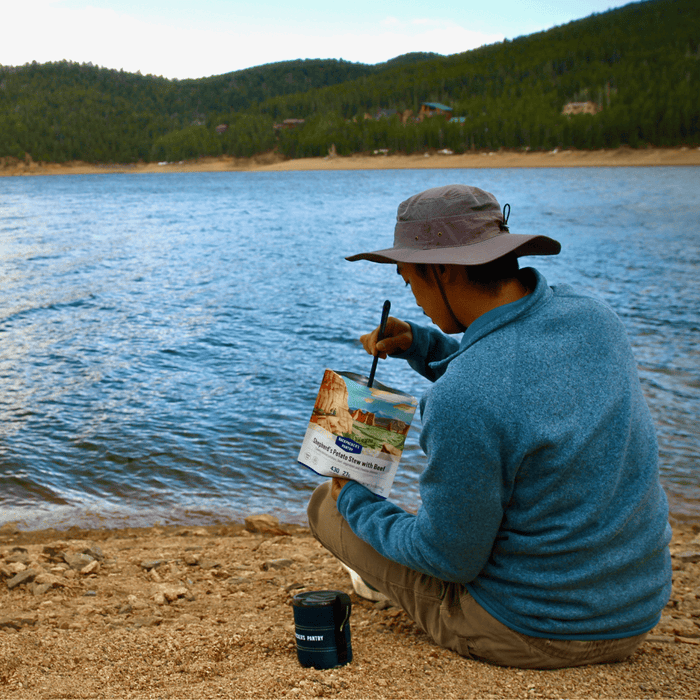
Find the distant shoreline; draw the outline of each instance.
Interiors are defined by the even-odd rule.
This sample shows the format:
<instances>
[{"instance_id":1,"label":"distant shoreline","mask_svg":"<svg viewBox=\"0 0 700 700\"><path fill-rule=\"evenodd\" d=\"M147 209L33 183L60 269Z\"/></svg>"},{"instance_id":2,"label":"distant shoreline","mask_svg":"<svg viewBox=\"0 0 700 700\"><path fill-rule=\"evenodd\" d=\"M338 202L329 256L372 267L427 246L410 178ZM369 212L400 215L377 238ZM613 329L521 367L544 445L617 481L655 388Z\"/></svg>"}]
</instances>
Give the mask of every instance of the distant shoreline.
<instances>
[{"instance_id":1,"label":"distant shoreline","mask_svg":"<svg viewBox=\"0 0 700 700\"><path fill-rule=\"evenodd\" d=\"M362 155L308 158L285 160L277 154L267 154L251 158L211 157L177 163L93 164L78 161L61 164L55 163L38 163L31 160L10 162L6 159L0 159L0 176L27 176L83 174L137 173L233 172L349 170L411 169L527 168L700 166L700 149L691 147L634 149L623 148L592 151L556 150L548 152L518 152L504 151L446 155L437 153L406 155Z\"/></svg>"}]
</instances>

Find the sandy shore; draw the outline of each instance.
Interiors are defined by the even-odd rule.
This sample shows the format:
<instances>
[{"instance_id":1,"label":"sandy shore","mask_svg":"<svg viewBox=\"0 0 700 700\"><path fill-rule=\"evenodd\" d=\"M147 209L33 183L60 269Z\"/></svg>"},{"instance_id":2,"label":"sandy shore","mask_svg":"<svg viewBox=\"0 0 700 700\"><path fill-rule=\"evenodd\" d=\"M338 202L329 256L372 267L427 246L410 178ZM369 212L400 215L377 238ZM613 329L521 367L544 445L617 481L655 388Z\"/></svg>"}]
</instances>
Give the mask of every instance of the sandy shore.
<instances>
[{"instance_id":1,"label":"sandy shore","mask_svg":"<svg viewBox=\"0 0 700 700\"><path fill-rule=\"evenodd\" d=\"M143 163L131 165L105 165L74 162L63 164L37 163L29 159L20 162L0 158L0 176L125 173L216 172L239 171L365 170L370 169L437 169L579 167L700 166L700 148L684 148L670 149L638 149L622 148L614 150L587 151L515 152L504 151L454 155L429 154L411 155L389 155L312 158L285 160L275 154L268 154L248 159L239 159L230 157L210 158L169 164Z\"/></svg>"},{"instance_id":2,"label":"sandy shore","mask_svg":"<svg viewBox=\"0 0 700 700\"><path fill-rule=\"evenodd\" d=\"M291 597L302 590L334 589L352 592L348 576L303 527L266 523L231 524L226 526L20 532L9 526L0 529L0 698L481 698L697 698L700 676L700 521L674 522L674 591L661 622L633 658L620 664L551 671L530 671L493 667L436 647L398 608L362 600L352 593L351 631L354 660L342 668L325 671L301 668L296 657Z\"/></svg>"}]
</instances>

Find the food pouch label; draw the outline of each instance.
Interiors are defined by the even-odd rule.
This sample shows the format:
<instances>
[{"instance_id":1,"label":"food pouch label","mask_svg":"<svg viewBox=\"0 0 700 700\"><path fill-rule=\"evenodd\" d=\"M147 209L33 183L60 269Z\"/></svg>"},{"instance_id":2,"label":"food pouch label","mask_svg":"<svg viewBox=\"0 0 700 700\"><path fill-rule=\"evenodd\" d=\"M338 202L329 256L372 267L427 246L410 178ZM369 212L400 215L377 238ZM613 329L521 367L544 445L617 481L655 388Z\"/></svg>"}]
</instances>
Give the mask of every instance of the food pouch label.
<instances>
[{"instance_id":1,"label":"food pouch label","mask_svg":"<svg viewBox=\"0 0 700 700\"><path fill-rule=\"evenodd\" d=\"M326 369L298 459L301 464L324 476L346 478L359 482L384 499L388 496L397 470L407 434L417 406L417 398L375 382L369 389L366 377L354 373Z\"/></svg>"}]
</instances>

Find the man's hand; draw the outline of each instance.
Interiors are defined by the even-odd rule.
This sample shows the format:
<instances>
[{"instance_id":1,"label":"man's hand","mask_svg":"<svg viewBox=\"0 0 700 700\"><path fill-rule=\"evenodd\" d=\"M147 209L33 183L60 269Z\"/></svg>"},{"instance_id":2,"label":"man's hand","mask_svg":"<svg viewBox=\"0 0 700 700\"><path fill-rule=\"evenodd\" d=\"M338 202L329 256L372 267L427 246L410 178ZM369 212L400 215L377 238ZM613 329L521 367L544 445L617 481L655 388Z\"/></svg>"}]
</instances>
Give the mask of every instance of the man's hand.
<instances>
[{"instance_id":1,"label":"man's hand","mask_svg":"<svg viewBox=\"0 0 700 700\"><path fill-rule=\"evenodd\" d=\"M337 477L332 478L331 496L336 503L343 486L350 480Z\"/></svg>"},{"instance_id":2,"label":"man's hand","mask_svg":"<svg viewBox=\"0 0 700 700\"><path fill-rule=\"evenodd\" d=\"M377 355L382 359L396 352L408 350L412 344L413 340L411 325L394 317L388 317L385 331L385 336L383 340L378 341L379 327L375 328L372 332L362 335L360 339L366 352L371 355Z\"/></svg>"}]
</instances>

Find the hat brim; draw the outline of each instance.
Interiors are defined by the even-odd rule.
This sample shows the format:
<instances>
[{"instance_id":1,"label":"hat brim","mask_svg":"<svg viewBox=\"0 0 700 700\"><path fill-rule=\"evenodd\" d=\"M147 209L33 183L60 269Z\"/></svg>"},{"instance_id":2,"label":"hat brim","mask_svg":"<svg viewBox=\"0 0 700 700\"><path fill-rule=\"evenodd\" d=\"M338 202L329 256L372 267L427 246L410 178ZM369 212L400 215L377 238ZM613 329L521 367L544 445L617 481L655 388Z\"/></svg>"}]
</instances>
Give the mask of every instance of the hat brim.
<instances>
[{"instance_id":1,"label":"hat brim","mask_svg":"<svg viewBox=\"0 0 700 700\"><path fill-rule=\"evenodd\" d=\"M518 257L533 255L557 255L561 249L561 243L546 236L505 233L474 244L459 246L445 246L430 249L410 248L389 248L345 257L347 261L367 260L373 262L390 264L399 262L410 263L468 265L482 265L509 254L514 254Z\"/></svg>"}]
</instances>

